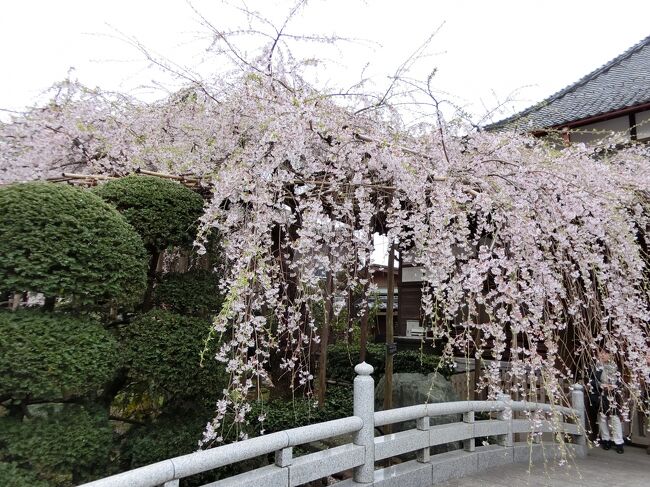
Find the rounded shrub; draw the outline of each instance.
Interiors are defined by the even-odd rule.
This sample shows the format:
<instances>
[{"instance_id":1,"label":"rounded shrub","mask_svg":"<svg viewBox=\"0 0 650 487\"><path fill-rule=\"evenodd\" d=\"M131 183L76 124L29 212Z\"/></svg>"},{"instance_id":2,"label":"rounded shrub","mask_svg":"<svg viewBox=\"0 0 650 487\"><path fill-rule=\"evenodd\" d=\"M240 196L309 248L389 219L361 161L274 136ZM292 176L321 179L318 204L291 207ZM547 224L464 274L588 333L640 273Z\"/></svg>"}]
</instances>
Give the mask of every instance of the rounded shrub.
<instances>
[{"instance_id":1,"label":"rounded shrub","mask_svg":"<svg viewBox=\"0 0 650 487\"><path fill-rule=\"evenodd\" d=\"M219 294L217 274L203 270L193 270L185 273L169 273L164 276L155 288L154 297L155 304L161 308L182 314L197 315L204 315L215 312L220 308L222 299Z\"/></svg>"},{"instance_id":2,"label":"rounded shrub","mask_svg":"<svg viewBox=\"0 0 650 487\"><path fill-rule=\"evenodd\" d=\"M123 443L121 452L122 466L125 470L135 468L178 456L195 452L207 422L211 419L211 415L207 410L188 414L169 414L160 417L155 421L143 427L132 428L128 433ZM216 469L182 479L180 483L181 487L198 487L249 470L263 466L260 457Z\"/></svg>"},{"instance_id":3,"label":"rounded shrub","mask_svg":"<svg viewBox=\"0 0 650 487\"><path fill-rule=\"evenodd\" d=\"M116 210L90 191L62 184L35 182L13 184L0 189L0 289L0 293L30 291L41 293L48 297L74 297L74 303L82 305L117 300L126 304L137 302L141 297L146 284L146 254L140 237Z\"/></svg>"},{"instance_id":4,"label":"rounded shrub","mask_svg":"<svg viewBox=\"0 0 650 487\"><path fill-rule=\"evenodd\" d=\"M3 460L16 462L22 465L28 465L32 471L38 472L42 478L59 479L54 485L68 485L72 482L87 480L106 471L109 462L113 435L106 411L96 408L74 404L40 406L37 414L29 418L18 419L11 417L0 418L0 441L2 449Z\"/></svg>"},{"instance_id":5,"label":"rounded shrub","mask_svg":"<svg viewBox=\"0 0 650 487\"><path fill-rule=\"evenodd\" d=\"M200 364L200 354L204 348L204 343L210 328L210 321L180 315L162 310L154 310L140 316L120 330L125 362L129 369L129 376L134 381L148 384L150 392L160 395L168 402L177 402L189 399L193 402L202 400L212 402L223 388L223 365L218 363L213 357L213 353L208 352L202 368Z\"/></svg>"},{"instance_id":6,"label":"rounded shrub","mask_svg":"<svg viewBox=\"0 0 650 487\"><path fill-rule=\"evenodd\" d=\"M327 390L324 408L315 408L314 400L310 398L298 398L291 400L273 399L269 401L257 401L252 403L252 409L248 416L250 422L249 426L251 435L256 434L262 429L267 433L271 433L306 425L328 421L353 415L353 391L351 386L330 385ZM258 419L262 414L265 420L260 423Z\"/></svg>"},{"instance_id":7,"label":"rounded shrub","mask_svg":"<svg viewBox=\"0 0 650 487\"><path fill-rule=\"evenodd\" d=\"M96 391L112 377L116 367L117 343L110 333L89 317L80 318L58 313L44 313L33 310L20 310L14 313L7 311L0 312L0 396L7 396L17 399L57 399L82 396Z\"/></svg>"},{"instance_id":8,"label":"rounded shrub","mask_svg":"<svg viewBox=\"0 0 650 487\"><path fill-rule=\"evenodd\" d=\"M203 200L201 196L180 184L163 178L132 175L106 182L95 189L96 194L117 208L141 236L147 249L151 252L159 252L171 246L183 246L191 244L195 236L197 220L203 213Z\"/></svg>"},{"instance_id":9,"label":"rounded shrub","mask_svg":"<svg viewBox=\"0 0 650 487\"><path fill-rule=\"evenodd\" d=\"M438 356L413 350L399 350L393 357L393 373L417 373L426 374L437 372L447 378L453 374L453 367ZM357 345L348 345L343 343L328 346L328 377L337 380L352 382L355 376L354 367L358 361L361 348ZM379 344L368 344L366 351L366 362L370 363L374 369L373 376L377 379L385 373L385 345Z\"/></svg>"},{"instance_id":10,"label":"rounded shrub","mask_svg":"<svg viewBox=\"0 0 650 487\"><path fill-rule=\"evenodd\" d=\"M34 472L21 468L14 463L10 463L0 462L0 484L4 487L48 487L48 483L39 479Z\"/></svg>"},{"instance_id":11,"label":"rounded shrub","mask_svg":"<svg viewBox=\"0 0 650 487\"><path fill-rule=\"evenodd\" d=\"M127 435L122 451L122 457L126 468L136 468L180 455L191 453L197 450L198 441L201 437L206 424L210 418L210 414L206 411L198 414L178 414L163 416L146 426L131 429Z\"/></svg>"}]
</instances>

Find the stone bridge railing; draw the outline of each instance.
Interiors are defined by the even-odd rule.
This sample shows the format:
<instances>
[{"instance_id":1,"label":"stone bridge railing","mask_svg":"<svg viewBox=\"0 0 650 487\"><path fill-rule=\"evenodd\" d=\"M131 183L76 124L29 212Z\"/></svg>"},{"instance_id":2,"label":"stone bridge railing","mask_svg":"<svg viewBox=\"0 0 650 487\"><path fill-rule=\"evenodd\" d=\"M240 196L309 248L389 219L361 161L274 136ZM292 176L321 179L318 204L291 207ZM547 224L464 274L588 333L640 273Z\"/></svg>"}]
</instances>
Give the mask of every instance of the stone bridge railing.
<instances>
[{"instance_id":1,"label":"stone bridge railing","mask_svg":"<svg viewBox=\"0 0 650 487\"><path fill-rule=\"evenodd\" d=\"M464 401L420 405L375 412L373 368L363 362L355 367L357 375L354 381L354 416L283 431L170 459L89 483L83 487L177 487L180 479L242 461L274 453L275 463L206 485L206 487L294 487L341 472L353 469L353 478L337 483L341 487L358 485L382 487L403 486L428 487L436 483L472 474L484 469L515 462L541 461L567 452L580 456L586 455L585 421L583 393L580 385L574 386L572 393L572 408L510 400L509 396L501 395L497 401ZM293 448L307 443L329 439L346 434L353 434L353 442L318 452L293 458ZM533 441L515 442L516 434L557 433L573 439L563 444L564 450L560 451L559 443ZM375 438L375 427L415 420L416 428ZM377 470L375 463L415 451L416 459ZM430 426L430 417L462 413L462 421ZM461 441L464 448L431 456L431 447ZM551 418L535 419L536 415L516 420L514 412L543 412ZM496 444L481 446L475 444L475 438L497 437ZM475 420L475 413L496 412L496 419Z\"/></svg>"}]
</instances>

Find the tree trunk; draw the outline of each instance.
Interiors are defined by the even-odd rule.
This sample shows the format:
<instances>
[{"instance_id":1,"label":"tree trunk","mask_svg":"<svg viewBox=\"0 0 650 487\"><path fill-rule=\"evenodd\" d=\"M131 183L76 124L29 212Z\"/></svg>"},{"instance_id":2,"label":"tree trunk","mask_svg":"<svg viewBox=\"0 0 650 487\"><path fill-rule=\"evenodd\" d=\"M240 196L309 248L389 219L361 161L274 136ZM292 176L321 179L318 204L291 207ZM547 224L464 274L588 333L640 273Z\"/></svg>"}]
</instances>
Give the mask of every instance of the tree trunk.
<instances>
[{"instance_id":1,"label":"tree trunk","mask_svg":"<svg viewBox=\"0 0 650 487\"><path fill-rule=\"evenodd\" d=\"M285 351L290 348L290 337L284 336L277 342L277 349L272 352L269 361L269 374L274 387L269 391L272 399L290 400L304 391L293 383L290 371L282 368L281 364ZM285 292L287 303L295 303L298 291L298 277L292 277L288 267L294 257L294 251L291 247L283 248L281 244L285 236L283 230L279 227L274 230L273 236L275 257L280 263L287 287ZM295 242L298 238L299 222L289 226L286 231L291 242ZM301 309L302 317L301 322L304 330L307 312L303 305ZM288 314L280 319L289 319ZM310 354L310 361L314 358L314 354ZM310 363L310 367L316 364Z\"/></svg>"},{"instance_id":2,"label":"tree trunk","mask_svg":"<svg viewBox=\"0 0 650 487\"><path fill-rule=\"evenodd\" d=\"M367 266L363 271L366 282L363 288L362 295L362 314L360 322L360 353L359 362L366 362L366 356L368 337L368 327L369 311L367 294L368 286L369 270Z\"/></svg>"},{"instance_id":3,"label":"tree trunk","mask_svg":"<svg viewBox=\"0 0 650 487\"><path fill-rule=\"evenodd\" d=\"M393 358L393 354L390 348L393 344L394 338L394 318L393 314L394 300L394 245L391 241L389 248L388 260L387 293L386 326L385 379L384 402L383 406L384 410L392 409L393 405L392 400Z\"/></svg>"},{"instance_id":4,"label":"tree trunk","mask_svg":"<svg viewBox=\"0 0 650 487\"><path fill-rule=\"evenodd\" d=\"M321 331L320 340L319 370L318 397L319 406L322 410L325 404L327 384L327 355L330 329L333 318L333 274L328 270L326 284L326 299L324 313L323 327Z\"/></svg>"},{"instance_id":5,"label":"tree trunk","mask_svg":"<svg viewBox=\"0 0 650 487\"><path fill-rule=\"evenodd\" d=\"M142 305L142 311L149 311L153 306L153 290L157 274L158 266L159 259L161 254L158 250L154 250L151 254L149 268L147 276L147 286L143 300Z\"/></svg>"},{"instance_id":6,"label":"tree trunk","mask_svg":"<svg viewBox=\"0 0 650 487\"><path fill-rule=\"evenodd\" d=\"M56 302L56 297L51 296L44 298L44 302L43 309L45 311L50 311L48 312L54 311L54 309Z\"/></svg>"}]
</instances>

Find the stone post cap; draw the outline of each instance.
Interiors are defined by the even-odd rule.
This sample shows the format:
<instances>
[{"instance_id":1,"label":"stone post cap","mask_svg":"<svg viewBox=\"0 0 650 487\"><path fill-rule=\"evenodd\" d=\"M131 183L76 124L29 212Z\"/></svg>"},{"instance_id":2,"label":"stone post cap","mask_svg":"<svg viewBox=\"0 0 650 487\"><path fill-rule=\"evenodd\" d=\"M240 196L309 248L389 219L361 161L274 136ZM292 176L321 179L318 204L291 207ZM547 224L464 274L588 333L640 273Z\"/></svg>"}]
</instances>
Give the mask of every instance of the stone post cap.
<instances>
[{"instance_id":1,"label":"stone post cap","mask_svg":"<svg viewBox=\"0 0 650 487\"><path fill-rule=\"evenodd\" d=\"M355 370L354 368L356 374L362 376L369 376L373 373L374 369L372 366L364 361L364 362L361 363L355 366Z\"/></svg>"},{"instance_id":2,"label":"stone post cap","mask_svg":"<svg viewBox=\"0 0 650 487\"><path fill-rule=\"evenodd\" d=\"M584 388L582 384L577 383L572 386L573 390L580 391L582 391Z\"/></svg>"}]
</instances>

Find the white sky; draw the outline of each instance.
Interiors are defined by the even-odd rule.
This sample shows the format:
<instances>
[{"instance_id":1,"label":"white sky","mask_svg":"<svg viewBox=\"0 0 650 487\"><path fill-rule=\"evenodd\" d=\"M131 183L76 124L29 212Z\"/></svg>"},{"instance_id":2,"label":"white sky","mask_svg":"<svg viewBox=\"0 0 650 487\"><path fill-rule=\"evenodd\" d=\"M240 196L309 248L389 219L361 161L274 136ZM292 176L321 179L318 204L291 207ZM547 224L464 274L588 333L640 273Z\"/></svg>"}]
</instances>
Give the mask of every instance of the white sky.
<instances>
[{"instance_id":1,"label":"white sky","mask_svg":"<svg viewBox=\"0 0 650 487\"><path fill-rule=\"evenodd\" d=\"M294 33L320 33L367 39L372 43L346 44L336 53L313 44L313 56L334 59L334 63L319 81L336 85L357 80L364 65L370 63L368 71L380 83L439 26L443 25L432 44L432 55L421 67L420 76L435 66L439 68L434 85L472 113L481 115L517 91L508 114L537 102L595 69L650 34L650 1L518 0L469 1L465 0L311 0L307 8L288 31ZM148 100L161 94L143 86L162 85L173 89L178 86L169 76L150 67L139 51L119 37L133 36L149 49L178 63L206 74L215 69L214 61L205 52L208 42L195 14L185 0L0 0L0 108L18 110L36 102L40 94L54 82L65 78L70 68L74 68L73 76L89 86L128 92ZM194 0L193 5L213 23L221 28L235 27L232 12L218 0ZM247 5L277 22L283 19L293 1L247 0ZM379 239L375 261L385 261L385 239Z\"/></svg>"},{"instance_id":2,"label":"white sky","mask_svg":"<svg viewBox=\"0 0 650 487\"><path fill-rule=\"evenodd\" d=\"M438 26L445 23L433 43L434 55L428 59L426 68L438 67L435 86L442 91L450 93L472 113L481 114L515 90L519 90L513 109L520 109L549 95L611 59L650 34L650 1L548 1L384 0L312 0L307 9L288 31L330 33L372 40L380 44L365 47L350 44L334 55L338 63L327 72L333 83L356 79L366 61L371 62L369 70L380 82ZM70 67L74 67L74 76L86 84L112 90L127 91L142 97L152 97L151 91L137 87L159 83L174 88L169 77L148 67L141 54L119 38L117 31L136 38L150 49L182 64L206 73L213 69L210 58L205 57L206 39L196 33L201 30L194 13L184 0L0 0L0 108L19 109L34 102L38 95L54 82L65 77ZM228 27L232 21L230 13L219 0L195 0L193 4L215 24ZM287 2L248 0L248 5L277 20L285 16ZM314 56L323 53L316 44Z\"/></svg>"}]
</instances>

